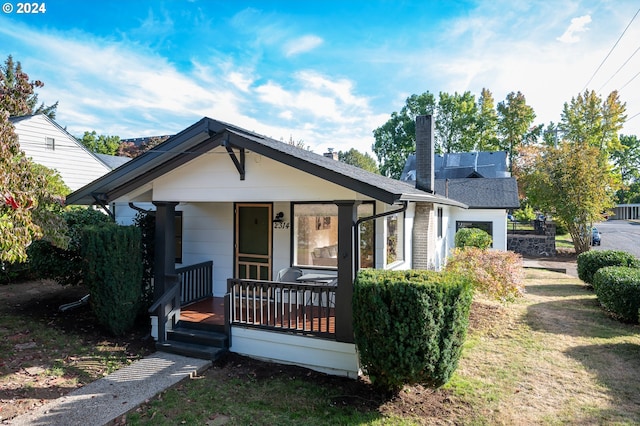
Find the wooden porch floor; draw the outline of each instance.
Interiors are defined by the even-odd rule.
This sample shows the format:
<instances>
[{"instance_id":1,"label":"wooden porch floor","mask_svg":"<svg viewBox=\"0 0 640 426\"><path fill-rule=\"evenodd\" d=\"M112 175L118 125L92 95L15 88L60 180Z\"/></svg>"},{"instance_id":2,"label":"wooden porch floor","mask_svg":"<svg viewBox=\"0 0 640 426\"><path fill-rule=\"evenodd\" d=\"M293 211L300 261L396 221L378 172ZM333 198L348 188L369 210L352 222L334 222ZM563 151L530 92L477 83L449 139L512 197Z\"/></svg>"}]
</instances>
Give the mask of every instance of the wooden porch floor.
<instances>
[{"instance_id":1,"label":"wooden porch floor","mask_svg":"<svg viewBox=\"0 0 640 426\"><path fill-rule=\"evenodd\" d=\"M335 334L335 315L334 308L329 308L328 316L319 318L317 312L313 315L305 315L301 309L297 316L295 310L290 315L274 320L266 317L266 310L263 311L264 318L260 321L261 324L269 327L282 328L294 331L305 331L322 329L324 331L331 334ZM180 317L181 321L191 322L208 325L224 325L225 314L224 305L224 298L220 297L212 297L185 306L181 308ZM311 309L317 310L319 308L315 307Z\"/></svg>"}]
</instances>

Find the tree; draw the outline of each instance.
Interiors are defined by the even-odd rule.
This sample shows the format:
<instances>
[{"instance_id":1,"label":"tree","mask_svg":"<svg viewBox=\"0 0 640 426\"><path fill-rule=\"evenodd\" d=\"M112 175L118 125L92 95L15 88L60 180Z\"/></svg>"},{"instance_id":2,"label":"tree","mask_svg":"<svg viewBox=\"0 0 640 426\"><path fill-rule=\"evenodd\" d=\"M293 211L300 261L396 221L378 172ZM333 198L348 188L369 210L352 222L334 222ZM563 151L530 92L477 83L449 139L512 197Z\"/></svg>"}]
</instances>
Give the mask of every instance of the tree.
<instances>
[{"instance_id":1,"label":"tree","mask_svg":"<svg viewBox=\"0 0 640 426\"><path fill-rule=\"evenodd\" d=\"M85 131L84 135L79 141L85 147L92 152L102 154L113 155L117 155L120 145L120 138L116 136L97 135L96 131L89 132Z\"/></svg>"},{"instance_id":2,"label":"tree","mask_svg":"<svg viewBox=\"0 0 640 426\"><path fill-rule=\"evenodd\" d=\"M476 127L478 136L476 147L477 151L494 151L498 150L499 144L497 133L498 118L492 93L488 89L483 88L477 104L478 115L476 123Z\"/></svg>"},{"instance_id":3,"label":"tree","mask_svg":"<svg viewBox=\"0 0 640 426\"><path fill-rule=\"evenodd\" d=\"M564 104L561 120L558 127L563 133L563 138L570 142L584 142L605 152L609 155L613 152L623 149L618 137L618 133L626 119L625 113L626 105L619 100L617 91L611 92L604 101L593 91L585 90L584 94L579 94L568 103Z\"/></svg>"},{"instance_id":4,"label":"tree","mask_svg":"<svg viewBox=\"0 0 640 426\"><path fill-rule=\"evenodd\" d=\"M520 92L516 93L512 92L507 95L506 100L499 103L497 107L498 119L498 129L500 136L500 140L498 145L499 149L503 150L508 152L510 167L512 170L514 160L518 153L519 148L529 137L532 124L536 116L532 107L526 104L525 96Z\"/></svg>"},{"instance_id":5,"label":"tree","mask_svg":"<svg viewBox=\"0 0 640 426\"><path fill-rule=\"evenodd\" d=\"M356 166L368 171L375 173L379 173L378 167L376 162L374 158L367 153L364 154L353 148L348 151L339 151L338 156L339 160L345 163Z\"/></svg>"},{"instance_id":6,"label":"tree","mask_svg":"<svg viewBox=\"0 0 640 426\"><path fill-rule=\"evenodd\" d=\"M603 154L599 149L584 142L569 143L565 142L556 147L546 147L537 160L533 172L525 177L528 195L533 204L545 211L549 212L567 228L572 238L577 255L590 249L592 223L602 219L602 213L614 206L613 197L618 187L618 183L606 164L601 161Z\"/></svg>"},{"instance_id":7,"label":"tree","mask_svg":"<svg viewBox=\"0 0 640 426\"><path fill-rule=\"evenodd\" d=\"M619 139L620 143L623 149L612 152L611 157L617 171L620 174L624 187L618 191L616 198L619 203L634 203L634 200L638 198L640 186L640 140L635 136L631 136L621 135Z\"/></svg>"},{"instance_id":8,"label":"tree","mask_svg":"<svg viewBox=\"0 0 640 426\"><path fill-rule=\"evenodd\" d=\"M437 110L437 119L435 123L436 133L436 151L440 153L461 152L468 152L474 150L478 138L476 129L477 117L477 107L474 95L467 91L460 95L456 91L452 96L445 92L440 92Z\"/></svg>"},{"instance_id":9,"label":"tree","mask_svg":"<svg viewBox=\"0 0 640 426\"><path fill-rule=\"evenodd\" d=\"M434 114L436 107L436 99L433 94L426 92L420 95L412 95L407 98L405 106L399 112L393 112L390 119L380 127L373 131L375 142L372 148L380 165L380 173L388 177L399 179L408 156L415 152L415 119L417 115Z\"/></svg>"},{"instance_id":10,"label":"tree","mask_svg":"<svg viewBox=\"0 0 640 426\"><path fill-rule=\"evenodd\" d=\"M10 54L5 61L4 66L0 66L0 97L5 97L7 102L3 105L3 109L9 112L10 116L18 116L34 114L44 114L54 120L58 102L47 107L43 103L38 106L38 96L35 92L35 88L43 87L44 83L39 80L29 82L28 78L23 78L28 75L22 71L22 67L20 62L14 62L13 58ZM30 85L30 89L26 88Z\"/></svg>"},{"instance_id":11,"label":"tree","mask_svg":"<svg viewBox=\"0 0 640 426\"><path fill-rule=\"evenodd\" d=\"M0 262L13 262L26 260L26 248L34 239L43 237L64 248L68 240L64 233L65 225L59 214L63 207L64 196L68 191L57 174L43 166L35 164L20 150L18 138L9 119L10 114L25 115L31 113L34 87L42 87L29 82L28 76L19 69L12 71L9 85L5 73L0 73L0 139Z\"/></svg>"}]
</instances>

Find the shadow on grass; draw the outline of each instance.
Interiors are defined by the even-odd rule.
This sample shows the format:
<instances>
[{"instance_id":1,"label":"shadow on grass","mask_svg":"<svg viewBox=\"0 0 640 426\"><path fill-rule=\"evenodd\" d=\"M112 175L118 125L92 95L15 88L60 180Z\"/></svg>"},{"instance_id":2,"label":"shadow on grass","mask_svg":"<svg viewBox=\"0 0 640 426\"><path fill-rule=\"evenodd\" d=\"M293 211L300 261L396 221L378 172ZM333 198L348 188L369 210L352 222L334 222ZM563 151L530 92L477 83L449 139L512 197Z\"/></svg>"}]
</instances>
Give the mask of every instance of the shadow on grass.
<instances>
[{"instance_id":1,"label":"shadow on grass","mask_svg":"<svg viewBox=\"0 0 640 426\"><path fill-rule=\"evenodd\" d=\"M640 333L640 326L621 323L609 317L602 309L594 297L586 295L577 299L576 297L566 299L540 303L528 306L525 318L528 325L534 330L556 334L577 337L600 338L609 338L634 335Z\"/></svg>"},{"instance_id":2,"label":"shadow on grass","mask_svg":"<svg viewBox=\"0 0 640 426\"><path fill-rule=\"evenodd\" d=\"M640 345L631 343L590 345L574 347L565 351L568 356L582 363L587 370L596 375L599 383L608 389L608 394L611 399L611 407L597 412L597 423L611 423L638 424L640 420Z\"/></svg>"}]
</instances>

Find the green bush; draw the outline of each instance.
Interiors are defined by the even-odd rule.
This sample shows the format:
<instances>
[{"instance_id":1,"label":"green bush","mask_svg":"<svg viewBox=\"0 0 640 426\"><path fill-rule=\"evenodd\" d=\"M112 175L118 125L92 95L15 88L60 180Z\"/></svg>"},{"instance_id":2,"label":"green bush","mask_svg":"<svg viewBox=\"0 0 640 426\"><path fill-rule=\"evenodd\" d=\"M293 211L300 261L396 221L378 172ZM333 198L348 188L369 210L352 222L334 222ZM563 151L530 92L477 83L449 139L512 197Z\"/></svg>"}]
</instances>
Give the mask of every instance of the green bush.
<instances>
[{"instance_id":1,"label":"green bush","mask_svg":"<svg viewBox=\"0 0 640 426\"><path fill-rule=\"evenodd\" d=\"M640 260L631 254L623 251L611 250L591 250L580 254L577 256L577 269L579 278L586 283L592 285L594 278L594 274L601 268L607 266L626 266L636 268L640 268Z\"/></svg>"},{"instance_id":2,"label":"green bush","mask_svg":"<svg viewBox=\"0 0 640 426\"><path fill-rule=\"evenodd\" d=\"M462 228L456 232L454 239L455 247L461 248L466 247L476 247L482 249L491 247L492 243L492 238L486 231L476 228Z\"/></svg>"},{"instance_id":3,"label":"green bush","mask_svg":"<svg viewBox=\"0 0 640 426\"><path fill-rule=\"evenodd\" d=\"M600 303L604 308L613 313L623 321L638 323L638 317L640 306L640 269L630 267L618 266L608 266L599 269L594 275L593 286L596 294Z\"/></svg>"},{"instance_id":4,"label":"green bush","mask_svg":"<svg viewBox=\"0 0 640 426\"><path fill-rule=\"evenodd\" d=\"M83 271L83 280L91 293L91 307L99 323L114 335L121 335L132 327L139 312L141 300L142 265L141 254L141 237L140 230L133 226L121 226L113 224L108 225L88 227L84 229L82 239Z\"/></svg>"},{"instance_id":5,"label":"green bush","mask_svg":"<svg viewBox=\"0 0 640 426\"><path fill-rule=\"evenodd\" d=\"M359 271L354 286L353 308L355 341L359 352L362 365L374 385L389 391L397 391L405 384L418 383L429 386L438 387L446 383L456 369L467 331L470 305L472 300L472 287L464 277L432 271L389 271L366 269Z\"/></svg>"},{"instance_id":6,"label":"green bush","mask_svg":"<svg viewBox=\"0 0 640 426\"><path fill-rule=\"evenodd\" d=\"M63 212L62 216L67 224L68 232L70 239L68 250L61 249L44 240L36 240L27 248L29 269L36 277L53 279L63 285L79 285L82 281L82 270L81 241L83 228L87 226L112 223L110 217L102 212L92 209L83 208L79 209L73 209Z\"/></svg>"},{"instance_id":7,"label":"green bush","mask_svg":"<svg viewBox=\"0 0 640 426\"><path fill-rule=\"evenodd\" d=\"M567 227L563 222L554 220L554 222L556 225L556 235L565 235L569 233L569 231Z\"/></svg>"},{"instance_id":8,"label":"green bush","mask_svg":"<svg viewBox=\"0 0 640 426\"><path fill-rule=\"evenodd\" d=\"M503 302L512 301L524 294L524 274L522 256L514 252L483 249L472 247L466 247L462 249L456 247L448 261L445 269L453 274L465 276L472 284L475 291L481 292L489 297Z\"/></svg>"},{"instance_id":9,"label":"green bush","mask_svg":"<svg viewBox=\"0 0 640 426\"><path fill-rule=\"evenodd\" d=\"M515 219L519 222L530 222L535 220L536 216L535 212L531 206L527 204L520 208L514 211L514 215Z\"/></svg>"}]
</instances>

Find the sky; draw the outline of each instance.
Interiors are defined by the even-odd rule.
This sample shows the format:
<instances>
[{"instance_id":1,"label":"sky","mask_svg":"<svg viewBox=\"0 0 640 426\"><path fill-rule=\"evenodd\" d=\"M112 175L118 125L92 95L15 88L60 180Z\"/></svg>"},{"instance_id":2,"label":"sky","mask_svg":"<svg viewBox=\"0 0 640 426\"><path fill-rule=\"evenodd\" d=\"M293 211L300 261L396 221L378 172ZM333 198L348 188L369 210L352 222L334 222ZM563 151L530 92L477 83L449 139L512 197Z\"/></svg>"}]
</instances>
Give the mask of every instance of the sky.
<instances>
[{"instance_id":1,"label":"sky","mask_svg":"<svg viewBox=\"0 0 640 426\"><path fill-rule=\"evenodd\" d=\"M480 0L476 1L330 0L319 1L117 0L86 1L52 0L37 2L38 9L11 0L0 0L0 61L12 54L32 80L41 80L46 84L36 92L45 104L59 103L55 121L77 137L88 131L128 138L174 134L207 116L277 139L301 141L315 152L356 149L372 153L373 131L403 107L411 94L469 91L478 98L483 87L491 91L497 105L511 92L522 92L536 113L536 125L560 121L563 105L586 90L594 90L603 98L616 89L626 106L628 119L621 133L640 136L640 39L640 2L625 0Z\"/></svg>"}]
</instances>

